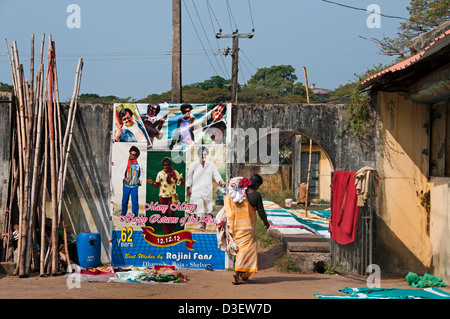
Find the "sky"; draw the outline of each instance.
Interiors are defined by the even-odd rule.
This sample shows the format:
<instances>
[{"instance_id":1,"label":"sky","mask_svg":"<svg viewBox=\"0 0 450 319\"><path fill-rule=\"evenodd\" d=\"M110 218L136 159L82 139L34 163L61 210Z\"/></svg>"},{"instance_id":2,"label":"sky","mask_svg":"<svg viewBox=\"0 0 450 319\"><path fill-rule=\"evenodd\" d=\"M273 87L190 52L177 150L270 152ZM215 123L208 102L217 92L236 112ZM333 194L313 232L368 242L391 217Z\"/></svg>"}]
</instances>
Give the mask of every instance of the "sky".
<instances>
[{"instance_id":1,"label":"sky","mask_svg":"<svg viewBox=\"0 0 450 319\"><path fill-rule=\"evenodd\" d=\"M231 57L223 55L224 50L232 47L231 39L216 39L215 35L222 29L222 34L230 34L237 29L239 33L255 33L252 39L240 39L240 56L239 83L244 85L258 69L275 65L293 65L299 82L305 83L303 67L307 70L308 82L318 87L332 90L355 79L355 74L361 74L375 65L392 63L394 58L380 54L377 45L360 37L381 39L385 36L396 37L402 19L384 17L388 16L408 17L407 7L410 0L337 0L332 1L364 10L355 10L321 0L182 0L182 85L200 82L216 75L229 79L231 72ZM24 64L25 76L29 80L31 36L35 36L35 62L39 56L42 35L45 34L44 52L46 57L49 34L55 43L58 80L61 101L68 101L72 97L78 60L82 57L84 64L82 74L80 93L94 93L102 96L113 95L122 98L142 99L150 94L170 91L171 85L172 0L132 0L126 1L106 0L0 0L0 82L12 84L11 71L6 51L5 38L10 48L16 40L20 62ZM375 6L382 15L378 15L365 11L369 5Z\"/></svg>"}]
</instances>

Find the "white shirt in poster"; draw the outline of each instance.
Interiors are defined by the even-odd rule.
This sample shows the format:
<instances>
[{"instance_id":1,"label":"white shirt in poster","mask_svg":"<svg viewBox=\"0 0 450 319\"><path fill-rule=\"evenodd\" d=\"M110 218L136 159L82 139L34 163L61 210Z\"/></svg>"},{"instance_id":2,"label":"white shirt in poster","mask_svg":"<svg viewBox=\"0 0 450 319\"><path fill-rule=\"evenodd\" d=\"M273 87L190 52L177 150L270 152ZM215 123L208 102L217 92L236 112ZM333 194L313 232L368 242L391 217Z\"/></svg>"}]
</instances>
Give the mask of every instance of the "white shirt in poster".
<instances>
[{"instance_id":1,"label":"white shirt in poster","mask_svg":"<svg viewBox=\"0 0 450 319\"><path fill-rule=\"evenodd\" d=\"M206 160L204 166L198 161L191 164L188 170L188 174L186 182L186 186L191 187L191 192L193 196L199 196L205 199L211 200L212 196L213 187L212 182L212 177L218 183L223 180L216 166L211 162Z\"/></svg>"}]
</instances>

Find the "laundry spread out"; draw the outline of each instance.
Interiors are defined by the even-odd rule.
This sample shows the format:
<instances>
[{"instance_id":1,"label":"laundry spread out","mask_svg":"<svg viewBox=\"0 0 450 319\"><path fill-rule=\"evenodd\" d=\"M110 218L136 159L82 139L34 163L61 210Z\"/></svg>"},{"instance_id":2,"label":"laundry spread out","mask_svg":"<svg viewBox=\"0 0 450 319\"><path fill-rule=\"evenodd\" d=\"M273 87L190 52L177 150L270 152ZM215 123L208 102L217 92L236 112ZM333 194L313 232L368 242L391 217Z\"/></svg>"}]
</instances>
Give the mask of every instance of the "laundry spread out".
<instances>
[{"instance_id":1,"label":"laundry spread out","mask_svg":"<svg viewBox=\"0 0 450 319\"><path fill-rule=\"evenodd\" d=\"M329 211L325 211L320 217L319 213L314 213L318 218L310 217L312 218L303 218L297 215L295 211L296 210L280 208L279 207L271 209L265 208L267 217L271 224L269 230L275 229L284 234L309 234L313 233L325 238L330 238L329 228L329 224L327 216L327 212L329 217ZM308 213L314 212L312 211Z\"/></svg>"},{"instance_id":2,"label":"laundry spread out","mask_svg":"<svg viewBox=\"0 0 450 319\"><path fill-rule=\"evenodd\" d=\"M450 299L450 294L437 288L409 289L385 288L346 288L338 290L345 295L319 294L315 294L315 296L320 299Z\"/></svg>"},{"instance_id":3,"label":"laundry spread out","mask_svg":"<svg viewBox=\"0 0 450 319\"><path fill-rule=\"evenodd\" d=\"M129 282L138 283L185 283L188 279L181 271L177 270L175 266L156 265L152 268L148 267L137 267L133 266L119 267L107 266L83 269L74 274L69 274L66 276L79 276L78 278L82 281L120 282L125 283Z\"/></svg>"}]
</instances>

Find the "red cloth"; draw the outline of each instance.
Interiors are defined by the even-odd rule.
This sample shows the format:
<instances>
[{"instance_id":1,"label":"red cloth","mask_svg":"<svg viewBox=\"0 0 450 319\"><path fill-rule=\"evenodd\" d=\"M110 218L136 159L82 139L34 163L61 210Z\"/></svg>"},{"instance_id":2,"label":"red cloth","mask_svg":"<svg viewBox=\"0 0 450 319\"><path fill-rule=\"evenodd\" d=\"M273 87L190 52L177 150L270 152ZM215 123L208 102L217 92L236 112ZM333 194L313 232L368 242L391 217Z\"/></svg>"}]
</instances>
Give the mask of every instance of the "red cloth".
<instances>
[{"instance_id":1,"label":"red cloth","mask_svg":"<svg viewBox=\"0 0 450 319\"><path fill-rule=\"evenodd\" d=\"M332 186L331 213L329 227L329 231L331 234L331 239L336 242L343 245L351 243L355 240L359 212L359 208L357 205L357 197L355 183L355 171L336 171L333 175Z\"/></svg>"},{"instance_id":2,"label":"red cloth","mask_svg":"<svg viewBox=\"0 0 450 319\"><path fill-rule=\"evenodd\" d=\"M251 185L251 181L248 179L244 177L243 177L240 182L239 185L239 187L241 187L245 188Z\"/></svg>"}]
</instances>

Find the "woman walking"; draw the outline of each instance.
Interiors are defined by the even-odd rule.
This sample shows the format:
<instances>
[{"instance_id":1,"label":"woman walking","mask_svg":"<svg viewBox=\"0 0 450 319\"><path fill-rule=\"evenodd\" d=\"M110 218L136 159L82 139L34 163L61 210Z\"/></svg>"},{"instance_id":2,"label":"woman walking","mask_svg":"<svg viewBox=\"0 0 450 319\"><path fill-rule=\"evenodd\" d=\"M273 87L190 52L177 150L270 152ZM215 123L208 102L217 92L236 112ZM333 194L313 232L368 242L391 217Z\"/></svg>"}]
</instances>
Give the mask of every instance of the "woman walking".
<instances>
[{"instance_id":1,"label":"woman walking","mask_svg":"<svg viewBox=\"0 0 450 319\"><path fill-rule=\"evenodd\" d=\"M257 191L263 182L260 175L255 174L250 179L242 178L238 185L234 185L234 190L238 189L242 196L238 199L230 193L225 197L224 202L230 235L239 248L235 258L235 271L233 275L234 279L233 284L241 284L251 276L257 272L257 257L256 230L257 212L265 226L267 230L270 226L263 206L261 194Z\"/></svg>"}]
</instances>

